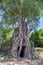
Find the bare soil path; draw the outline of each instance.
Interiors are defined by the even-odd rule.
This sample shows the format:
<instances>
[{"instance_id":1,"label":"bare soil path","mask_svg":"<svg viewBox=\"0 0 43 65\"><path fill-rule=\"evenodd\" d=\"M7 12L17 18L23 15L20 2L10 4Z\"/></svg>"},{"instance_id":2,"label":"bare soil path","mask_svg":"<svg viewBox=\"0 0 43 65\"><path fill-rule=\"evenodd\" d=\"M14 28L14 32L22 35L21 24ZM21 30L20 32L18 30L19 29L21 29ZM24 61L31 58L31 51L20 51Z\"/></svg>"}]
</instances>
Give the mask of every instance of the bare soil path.
<instances>
[{"instance_id":1,"label":"bare soil path","mask_svg":"<svg viewBox=\"0 0 43 65\"><path fill-rule=\"evenodd\" d=\"M4 61L0 62L0 65L43 65L43 59L34 60L30 60L23 58L25 59L16 59Z\"/></svg>"}]
</instances>

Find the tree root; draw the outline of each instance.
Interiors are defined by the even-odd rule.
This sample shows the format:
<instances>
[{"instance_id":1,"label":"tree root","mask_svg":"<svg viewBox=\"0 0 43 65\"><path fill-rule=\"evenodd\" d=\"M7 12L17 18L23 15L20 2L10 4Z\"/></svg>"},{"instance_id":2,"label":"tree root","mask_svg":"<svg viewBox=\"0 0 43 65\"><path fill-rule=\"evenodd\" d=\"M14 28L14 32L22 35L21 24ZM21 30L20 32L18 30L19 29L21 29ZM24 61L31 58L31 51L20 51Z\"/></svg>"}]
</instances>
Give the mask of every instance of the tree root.
<instances>
[{"instance_id":1,"label":"tree root","mask_svg":"<svg viewBox=\"0 0 43 65\"><path fill-rule=\"evenodd\" d=\"M20 39L19 49L18 54L19 57L22 49L22 39Z\"/></svg>"},{"instance_id":2,"label":"tree root","mask_svg":"<svg viewBox=\"0 0 43 65\"><path fill-rule=\"evenodd\" d=\"M15 40L15 42L14 42L15 44L13 44L13 46L12 46L12 56L14 56L14 57L20 57L20 54L22 49L22 46L23 46L23 38L17 37L17 39ZM24 54L24 57L27 57L28 58L31 59L31 46L29 40L27 36L24 37L24 40L25 40L26 49L25 49L25 52L24 52L25 54ZM19 46L19 50L18 50L18 46ZM18 51L17 50L18 50Z\"/></svg>"}]
</instances>

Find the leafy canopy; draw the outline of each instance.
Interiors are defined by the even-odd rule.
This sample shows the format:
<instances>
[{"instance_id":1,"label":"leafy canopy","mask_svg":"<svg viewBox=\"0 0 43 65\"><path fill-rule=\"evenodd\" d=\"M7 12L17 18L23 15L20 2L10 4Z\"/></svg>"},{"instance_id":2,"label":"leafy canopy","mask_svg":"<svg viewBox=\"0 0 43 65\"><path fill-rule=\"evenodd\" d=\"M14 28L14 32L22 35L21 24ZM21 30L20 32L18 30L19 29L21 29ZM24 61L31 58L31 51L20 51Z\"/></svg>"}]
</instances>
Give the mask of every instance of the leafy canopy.
<instances>
[{"instance_id":1,"label":"leafy canopy","mask_svg":"<svg viewBox=\"0 0 43 65\"><path fill-rule=\"evenodd\" d=\"M19 24L19 18L20 18L20 16L22 16L28 24L28 25L30 25L30 27L36 27L39 24L39 18L41 14L41 11L43 11L43 7L42 6L43 6L43 0L0 0L0 12L2 12L2 13L0 13L1 14L0 17L1 17L1 21L0 21L0 37L2 39L2 37L4 37L4 35L7 35L10 34L10 30L9 30L10 28L13 28L11 30L14 29L14 27L18 27ZM7 34L7 30L9 31L8 34ZM6 34L3 33L6 33ZM20 12L22 12L20 13ZM3 30L5 30L3 31ZM34 26L33 26L34 25ZM9 28L9 29L8 28ZM5 32L4 31L5 31ZM3 35L4 34L4 35Z\"/></svg>"}]
</instances>

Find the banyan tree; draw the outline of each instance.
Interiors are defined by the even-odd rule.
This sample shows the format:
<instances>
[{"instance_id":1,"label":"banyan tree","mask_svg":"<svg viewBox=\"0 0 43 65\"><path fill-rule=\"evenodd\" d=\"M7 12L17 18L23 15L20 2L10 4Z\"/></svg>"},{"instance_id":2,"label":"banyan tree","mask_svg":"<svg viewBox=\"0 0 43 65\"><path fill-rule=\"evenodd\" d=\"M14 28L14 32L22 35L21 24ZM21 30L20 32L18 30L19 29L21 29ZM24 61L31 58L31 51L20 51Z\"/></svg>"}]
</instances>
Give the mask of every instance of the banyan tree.
<instances>
[{"instance_id":1,"label":"banyan tree","mask_svg":"<svg viewBox=\"0 0 43 65\"><path fill-rule=\"evenodd\" d=\"M18 15L18 20L19 22L18 22L18 34L14 42L13 43L12 49L11 52L13 57L18 58L18 57L22 57L22 58L28 58L28 59L32 59L33 53L32 50L33 50L33 48L31 48L31 45L29 40L28 35L31 32L31 30L33 30L33 28L35 28L37 26L33 24L38 24L37 22L34 23L35 20L36 20L36 17L34 16L34 14L36 12L32 13L32 15L31 16L29 10L32 11L32 10L30 10L28 6L29 6L29 3L28 0L27 1L24 1L20 3L17 0L15 0L16 5L18 9L19 15ZM13 37L15 33L13 33ZM29 14L30 16L28 17ZM23 9L23 7L25 8ZM38 11L37 11L38 14ZM34 6L35 4L33 6ZM30 17L30 19L29 18ZM28 10L28 11L27 11ZM17 32L16 32L17 33Z\"/></svg>"},{"instance_id":2,"label":"banyan tree","mask_svg":"<svg viewBox=\"0 0 43 65\"><path fill-rule=\"evenodd\" d=\"M25 57L25 58L29 58L30 59L32 58L32 49L34 49L31 47L31 44L29 39L29 34L32 30L35 30L37 27L38 26L38 23L39 21L38 20L39 20L39 15L40 15L41 5L39 6L40 3L42 3L42 0L40 1L39 0L1 0L2 3L2 5L0 5L0 6L2 6L3 9L2 9L5 12L3 13L4 15L3 15L3 19L5 20L3 22L5 22L5 24L11 27L12 26L12 27L17 27L18 28L18 31L17 32L14 30L12 38L13 38L12 49L11 49L11 53L13 57L16 57L17 58L17 57ZM6 23L7 23L7 24ZM15 32L16 32L16 33Z\"/></svg>"},{"instance_id":3,"label":"banyan tree","mask_svg":"<svg viewBox=\"0 0 43 65\"><path fill-rule=\"evenodd\" d=\"M31 45L28 37L28 27L27 24L24 22L24 20L22 19L22 22L20 22L19 30L17 32L18 32L18 34L15 33L14 31L13 36L14 38L13 39L15 40L13 41L13 46L12 46L12 49L11 52L12 52L12 56L18 58L18 57L27 58L31 59L32 57L31 57L32 55L31 55L31 52L32 52L31 50L33 49L31 49ZM16 37L16 40L15 37ZM16 36L16 35L18 35ZM14 34L15 34L15 35ZM17 37L18 36L18 37Z\"/></svg>"}]
</instances>

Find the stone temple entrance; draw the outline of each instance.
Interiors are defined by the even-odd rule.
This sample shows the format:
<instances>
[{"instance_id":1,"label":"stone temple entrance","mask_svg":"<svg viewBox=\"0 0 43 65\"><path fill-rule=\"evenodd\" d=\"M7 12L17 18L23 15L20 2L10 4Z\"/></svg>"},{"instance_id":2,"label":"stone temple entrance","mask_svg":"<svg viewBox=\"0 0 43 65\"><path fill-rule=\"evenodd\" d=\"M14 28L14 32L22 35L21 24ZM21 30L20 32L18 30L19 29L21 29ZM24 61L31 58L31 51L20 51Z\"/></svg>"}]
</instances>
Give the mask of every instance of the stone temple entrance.
<instances>
[{"instance_id":1,"label":"stone temple entrance","mask_svg":"<svg viewBox=\"0 0 43 65\"><path fill-rule=\"evenodd\" d=\"M26 58L31 59L31 54L30 50L31 50L29 43L26 43L25 39L23 43L21 48L20 43L18 43L14 44L11 51L12 53L12 57L17 58Z\"/></svg>"},{"instance_id":2,"label":"stone temple entrance","mask_svg":"<svg viewBox=\"0 0 43 65\"><path fill-rule=\"evenodd\" d=\"M20 57L23 58L25 54L25 48L27 47L23 46L22 47L20 54ZM19 45L17 51L18 53L19 50Z\"/></svg>"},{"instance_id":3,"label":"stone temple entrance","mask_svg":"<svg viewBox=\"0 0 43 65\"><path fill-rule=\"evenodd\" d=\"M21 49L20 57L23 58L25 53L25 46L22 46L22 51Z\"/></svg>"}]
</instances>

